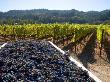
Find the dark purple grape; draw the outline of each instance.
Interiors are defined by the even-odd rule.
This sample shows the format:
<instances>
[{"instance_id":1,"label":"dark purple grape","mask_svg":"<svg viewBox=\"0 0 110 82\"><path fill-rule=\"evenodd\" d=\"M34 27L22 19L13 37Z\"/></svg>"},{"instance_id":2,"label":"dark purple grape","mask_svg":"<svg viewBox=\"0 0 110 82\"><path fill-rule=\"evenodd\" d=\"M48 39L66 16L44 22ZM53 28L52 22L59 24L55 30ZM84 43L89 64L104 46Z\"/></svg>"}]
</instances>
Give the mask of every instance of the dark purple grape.
<instances>
[{"instance_id":1,"label":"dark purple grape","mask_svg":"<svg viewBox=\"0 0 110 82\"><path fill-rule=\"evenodd\" d=\"M69 56L68 53L64 54L63 54L53 47L49 42L45 41L18 41L11 43L13 42L8 43L5 47L0 50L0 82L18 82L22 81L27 82L96 82L90 77L86 71L84 71L72 62L69 60Z\"/></svg>"}]
</instances>

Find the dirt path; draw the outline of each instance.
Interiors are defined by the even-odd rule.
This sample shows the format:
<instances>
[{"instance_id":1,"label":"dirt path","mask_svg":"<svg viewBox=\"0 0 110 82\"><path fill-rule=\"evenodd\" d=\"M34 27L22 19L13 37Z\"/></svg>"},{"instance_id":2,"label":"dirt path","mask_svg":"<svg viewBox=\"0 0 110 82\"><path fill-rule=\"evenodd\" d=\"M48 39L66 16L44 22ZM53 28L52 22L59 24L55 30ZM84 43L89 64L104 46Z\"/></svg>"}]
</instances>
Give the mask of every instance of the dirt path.
<instances>
[{"instance_id":1,"label":"dirt path","mask_svg":"<svg viewBox=\"0 0 110 82\"><path fill-rule=\"evenodd\" d=\"M105 44L102 46L104 46L102 50L102 57L103 58L99 57L99 50L97 46L98 46L96 39L96 34L93 34L91 35L84 40L83 40L78 44L77 45L77 55L74 54L74 51L70 52L71 55L80 62L89 70L100 79L103 81L101 82L110 82L110 62L109 64L110 58L110 41L106 40L105 39ZM74 43L72 43L67 47L69 50L69 46L71 51L71 48L74 48Z\"/></svg>"}]
</instances>

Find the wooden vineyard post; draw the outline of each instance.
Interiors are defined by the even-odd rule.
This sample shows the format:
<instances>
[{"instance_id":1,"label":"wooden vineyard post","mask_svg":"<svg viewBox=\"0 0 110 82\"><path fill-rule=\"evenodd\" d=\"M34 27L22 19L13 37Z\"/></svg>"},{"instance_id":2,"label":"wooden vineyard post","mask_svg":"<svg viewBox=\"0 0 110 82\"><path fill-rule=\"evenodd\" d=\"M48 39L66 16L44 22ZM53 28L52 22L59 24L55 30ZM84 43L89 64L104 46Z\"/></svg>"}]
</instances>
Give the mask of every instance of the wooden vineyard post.
<instances>
[{"instance_id":1,"label":"wooden vineyard post","mask_svg":"<svg viewBox=\"0 0 110 82\"><path fill-rule=\"evenodd\" d=\"M13 42L15 41L15 30L14 32L15 28L14 26L12 29L12 33L13 31L11 38L12 44L13 46Z\"/></svg>"},{"instance_id":2,"label":"wooden vineyard post","mask_svg":"<svg viewBox=\"0 0 110 82\"><path fill-rule=\"evenodd\" d=\"M25 40L25 29L24 27L23 34L23 40Z\"/></svg>"},{"instance_id":3,"label":"wooden vineyard post","mask_svg":"<svg viewBox=\"0 0 110 82\"><path fill-rule=\"evenodd\" d=\"M4 38L4 39L6 43L6 32L5 34L6 30L6 28L5 26L3 30L4 32L4 36L3 34Z\"/></svg>"},{"instance_id":4,"label":"wooden vineyard post","mask_svg":"<svg viewBox=\"0 0 110 82\"><path fill-rule=\"evenodd\" d=\"M53 29L53 43L55 43L55 26Z\"/></svg>"},{"instance_id":5,"label":"wooden vineyard post","mask_svg":"<svg viewBox=\"0 0 110 82\"><path fill-rule=\"evenodd\" d=\"M65 35L63 35L64 33L63 34L64 30L64 28L62 28L62 32L63 31L62 33L61 31L62 35L61 33L63 41L62 44L63 42L63 47L65 45L64 38Z\"/></svg>"},{"instance_id":6,"label":"wooden vineyard post","mask_svg":"<svg viewBox=\"0 0 110 82\"><path fill-rule=\"evenodd\" d=\"M100 56L101 58L102 52L103 43L104 33L104 28L102 31L102 36L100 37L102 37L101 41L100 52Z\"/></svg>"},{"instance_id":7,"label":"wooden vineyard post","mask_svg":"<svg viewBox=\"0 0 110 82\"><path fill-rule=\"evenodd\" d=\"M35 34L33 34L33 38L35 41L36 37L36 31L35 27L33 27L33 31Z\"/></svg>"},{"instance_id":8,"label":"wooden vineyard post","mask_svg":"<svg viewBox=\"0 0 110 82\"><path fill-rule=\"evenodd\" d=\"M37 40L38 38L38 26L36 30L37 32Z\"/></svg>"},{"instance_id":9,"label":"wooden vineyard post","mask_svg":"<svg viewBox=\"0 0 110 82\"><path fill-rule=\"evenodd\" d=\"M69 40L68 31L68 26L67 29L67 45L69 43L68 40Z\"/></svg>"},{"instance_id":10,"label":"wooden vineyard post","mask_svg":"<svg viewBox=\"0 0 110 82\"><path fill-rule=\"evenodd\" d=\"M75 38L74 36L75 40L75 55L76 53L76 28L75 28L74 32Z\"/></svg>"},{"instance_id":11,"label":"wooden vineyard post","mask_svg":"<svg viewBox=\"0 0 110 82\"><path fill-rule=\"evenodd\" d=\"M12 38L13 36L13 40L15 40L15 37L14 28L13 26L13 31L12 36L13 34Z\"/></svg>"},{"instance_id":12,"label":"wooden vineyard post","mask_svg":"<svg viewBox=\"0 0 110 82\"><path fill-rule=\"evenodd\" d=\"M63 47L65 44L64 39L64 35L63 38Z\"/></svg>"}]
</instances>

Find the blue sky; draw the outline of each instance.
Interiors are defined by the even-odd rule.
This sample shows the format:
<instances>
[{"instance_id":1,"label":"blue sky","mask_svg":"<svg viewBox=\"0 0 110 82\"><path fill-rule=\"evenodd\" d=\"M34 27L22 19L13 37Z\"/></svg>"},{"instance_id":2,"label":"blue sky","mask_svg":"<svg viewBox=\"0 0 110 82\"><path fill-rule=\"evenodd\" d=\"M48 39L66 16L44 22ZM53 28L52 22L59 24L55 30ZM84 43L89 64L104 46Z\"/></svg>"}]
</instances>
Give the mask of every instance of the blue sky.
<instances>
[{"instance_id":1,"label":"blue sky","mask_svg":"<svg viewBox=\"0 0 110 82\"><path fill-rule=\"evenodd\" d=\"M110 9L110 0L0 0L0 11L4 11L15 10L13 9L18 10L33 9L39 9L46 8L44 9L54 10L52 9L57 10L67 10L74 9L82 11L92 11L90 10L101 11L106 9Z\"/></svg>"}]
</instances>

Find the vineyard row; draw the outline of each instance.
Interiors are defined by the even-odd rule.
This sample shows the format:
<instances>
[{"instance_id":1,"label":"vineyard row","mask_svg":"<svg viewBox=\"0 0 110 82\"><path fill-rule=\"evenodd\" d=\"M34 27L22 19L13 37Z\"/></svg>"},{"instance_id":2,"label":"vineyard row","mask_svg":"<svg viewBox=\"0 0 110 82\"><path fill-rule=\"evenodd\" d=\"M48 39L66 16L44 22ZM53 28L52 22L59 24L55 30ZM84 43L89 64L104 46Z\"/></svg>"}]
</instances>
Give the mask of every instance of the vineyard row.
<instances>
[{"instance_id":1,"label":"vineyard row","mask_svg":"<svg viewBox=\"0 0 110 82\"><path fill-rule=\"evenodd\" d=\"M97 25L81 24L71 24L65 23L67 24L32 24L16 25L0 25L0 36L5 38L9 36L15 38L13 39L21 37L24 38L28 38L33 37L35 39L43 39L52 38L53 40L60 39L64 39L70 37L68 36L74 37L70 40L73 42L74 42L78 41L81 38L86 36L89 33L96 32L97 34L97 39L100 44L101 44L103 38L105 34L110 34L110 26L108 25Z\"/></svg>"}]
</instances>

